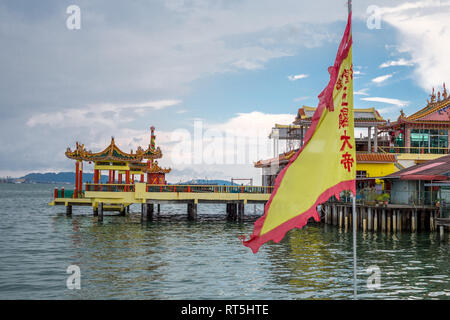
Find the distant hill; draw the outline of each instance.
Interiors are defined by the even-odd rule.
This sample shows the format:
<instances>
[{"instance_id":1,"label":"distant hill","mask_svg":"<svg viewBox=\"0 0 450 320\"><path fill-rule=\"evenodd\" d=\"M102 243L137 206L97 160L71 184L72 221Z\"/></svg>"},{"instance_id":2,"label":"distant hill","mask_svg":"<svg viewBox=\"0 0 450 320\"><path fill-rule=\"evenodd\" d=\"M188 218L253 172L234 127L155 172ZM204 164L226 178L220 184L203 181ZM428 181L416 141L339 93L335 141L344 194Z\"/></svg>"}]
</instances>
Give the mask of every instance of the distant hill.
<instances>
[{"instance_id":1,"label":"distant hill","mask_svg":"<svg viewBox=\"0 0 450 320\"><path fill-rule=\"evenodd\" d=\"M226 186L232 185L230 180L219 180L221 179L213 180L199 179L195 179L184 182L180 183L176 183L176 184L187 185L228 185ZM233 185L237 185L235 182Z\"/></svg>"},{"instance_id":2,"label":"distant hill","mask_svg":"<svg viewBox=\"0 0 450 320\"><path fill-rule=\"evenodd\" d=\"M20 178L29 183L67 183L74 184L75 180L75 172L61 172L59 173L31 173L26 175ZM83 182L93 181L93 173L83 173ZM109 178L106 176L102 175L101 180L103 183L107 183Z\"/></svg>"},{"instance_id":3,"label":"distant hill","mask_svg":"<svg viewBox=\"0 0 450 320\"><path fill-rule=\"evenodd\" d=\"M58 173L31 173L24 176L19 179L24 179L26 183L67 183L74 184L75 178L75 172L62 172ZM228 180L222 180L218 179L214 180L198 179L193 179L188 181L179 183L173 183L171 184L196 185L231 185L231 182ZM93 173L83 173L83 182L93 182ZM109 177L102 174L101 183L108 183Z\"/></svg>"}]
</instances>

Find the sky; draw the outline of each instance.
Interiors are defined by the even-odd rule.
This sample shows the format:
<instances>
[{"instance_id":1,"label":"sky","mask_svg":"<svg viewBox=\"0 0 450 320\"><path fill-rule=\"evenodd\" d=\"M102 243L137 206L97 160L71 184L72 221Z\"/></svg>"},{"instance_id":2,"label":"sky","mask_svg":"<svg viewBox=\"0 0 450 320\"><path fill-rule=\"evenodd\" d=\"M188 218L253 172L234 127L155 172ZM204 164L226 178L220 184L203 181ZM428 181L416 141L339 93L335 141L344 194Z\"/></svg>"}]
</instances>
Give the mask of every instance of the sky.
<instances>
[{"instance_id":1,"label":"sky","mask_svg":"<svg viewBox=\"0 0 450 320\"><path fill-rule=\"evenodd\" d=\"M112 136L121 149L127 152L149 144L150 126L156 126L156 141L164 155L158 164L174 169L166 178L170 182L199 178L218 179L251 178L259 185L261 172L252 166L257 160L273 156L272 142L267 138L274 123L291 124L300 106L317 106L317 97L329 81L327 69L333 63L347 18L346 0L320 0L310 1L288 0L155 0L151 1L69 0L42 1L0 0L0 175L18 177L30 172L74 171L74 162L63 155L67 148L74 148L77 140L89 150L100 151L108 145ZM376 108L385 119L396 120L402 110L408 115L424 107L432 89L441 90L450 73L450 1L377 1L353 0L354 103L356 108ZM80 12L69 10L71 5L76 5ZM85 172L93 167L86 165Z\"/></svg>"}]
</instances>

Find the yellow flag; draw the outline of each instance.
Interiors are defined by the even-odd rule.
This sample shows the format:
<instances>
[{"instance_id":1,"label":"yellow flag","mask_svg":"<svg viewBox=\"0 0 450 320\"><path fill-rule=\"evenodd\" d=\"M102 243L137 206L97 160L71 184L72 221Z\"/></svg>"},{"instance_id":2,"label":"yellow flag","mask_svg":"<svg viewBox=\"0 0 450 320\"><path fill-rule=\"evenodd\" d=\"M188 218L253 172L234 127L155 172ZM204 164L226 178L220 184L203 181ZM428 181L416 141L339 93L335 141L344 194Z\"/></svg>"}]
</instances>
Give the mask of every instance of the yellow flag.
<instances>
[{"instance_id":1,"label":"yellow flag","mask_svg":"<svg viewBox=\"0 0 450 320\"><path fill-rule=\"evenodd\" d=\"M345 190L349 190L356 194L355 182L356 178L355 170L356 164L354 132L353 97L352 39L351 34L351 13L349 16L347 26L337 54L334 66L329 68L330 76L330 82L323 92L319 96L319 104L312 118L311 125L305 136L303 147L291 158L289 163L279 174L276 179L274 191L266 205L264 215L255 222L253 234L248 241L244 241L244 245L251 248L255 254L262 244L271 240L278 243L283 238L286 232L294 228L302 228L312 216L318 222L320 218L316 208L334 195L339 199L339 194Z\"/></svg>"}]
</instances>

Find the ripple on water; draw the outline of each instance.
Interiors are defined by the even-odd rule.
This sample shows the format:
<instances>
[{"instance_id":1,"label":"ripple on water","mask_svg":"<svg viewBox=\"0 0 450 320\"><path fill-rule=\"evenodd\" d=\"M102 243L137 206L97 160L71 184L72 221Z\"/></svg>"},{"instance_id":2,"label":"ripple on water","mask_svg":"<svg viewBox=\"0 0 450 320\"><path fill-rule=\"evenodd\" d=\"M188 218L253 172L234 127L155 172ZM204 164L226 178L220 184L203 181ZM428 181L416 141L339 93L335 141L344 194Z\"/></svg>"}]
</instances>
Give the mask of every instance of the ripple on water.
<instances>
[{"instance_id":1,"label":"ripple on water","mask_svg":"<svg viewBox=\"0 0 450 320\"><path fill-rule=\"evenodd\" d=\"M240 243L238 236L252 234L255 217L252 205L247 208L247 220L243 223L231 223L224 221L225 205L199 205L199 222L188 222L185 218L185 206L161 205L162 216L147 225L141 225L137 206L132 208L132 213L128 217L106 216L103 223L98 224L89 208L74 208L73 218L67 218L62 207L47 207L54 185L0 185L2 223L0 227L0 298L7 299L268 299L347 299L353 296L353 267L352 234L343 232L333 227L311 224L301 230L293 230L278 244L268 243L255 255ZM378 234L358 235L358 291L361 299L448 299L450 292L449 286L448 243L441 243L434 234L427 233L390 235ZM81 268L82 290L70 290L66 289L67 267L74 263ZM381 271L381 287L373 290L367 287L367 267L377 265ZM28 202L19 202L26 193ZM257 208L262 213L262 206Z\"/></svg>"}]
</instances>

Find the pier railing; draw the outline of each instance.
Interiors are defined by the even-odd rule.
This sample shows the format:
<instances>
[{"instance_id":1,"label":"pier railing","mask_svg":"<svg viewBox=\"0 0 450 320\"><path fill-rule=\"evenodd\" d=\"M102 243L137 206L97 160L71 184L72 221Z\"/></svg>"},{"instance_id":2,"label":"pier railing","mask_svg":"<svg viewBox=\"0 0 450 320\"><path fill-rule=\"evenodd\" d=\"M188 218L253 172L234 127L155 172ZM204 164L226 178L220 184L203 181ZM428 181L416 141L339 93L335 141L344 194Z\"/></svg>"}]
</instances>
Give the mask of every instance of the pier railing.
<instances>
[{"instance_id":1,"label":"pier railing","mask_svg":"<svg viewBox=\"0 0 450 320\"><path fill-rule=\"evenodd\" d=\"M108 192L134 192L135 188L134 184L100 184L86 183L85 185L86 191Z\"/></svg>"},{"instance_id":2,"label":"pier railing","mask_svg":"<svg viewBox=\"0 0 450 320\"><path fill-rule=\"evenodd\" d=\"M270 186L238 186L214 185L168 185L146 184L146 192L172 192L207 193L241 193L264 194L271 194L274 188ZM135 192L135 184L101 184L85 183L85 191L108 192Z\"/></svg>"},{"instance_id":3,"label":"pier railing","mask_svg":"<svg viewBox=\"0 0 450 320\"><path fill-rule=\"evenodd\" d=\"M441 197L437 191L413 191L409 190L403 191L389 190L377 191L372 188L366 188L357 190L356 198L356 202L362 204L396 204L418 206L446 206L446 197ZM333 197L328 201L331 202L346 202L350 203L352 200L349 192L343 192L339 201Z\"/></svg>"},{"instance_id":4,"label":"pier railing","mask_svg":"<svg viewBox=\"0 0 450 320\"><path fill-rule=\"evenodd\" d=\"M274 187L260 186L236 186L214 185L159 185L147 184L147 192L183 192L206 193L247 193L268 194L272 193Z\"/></svg>"}]
</instances>

